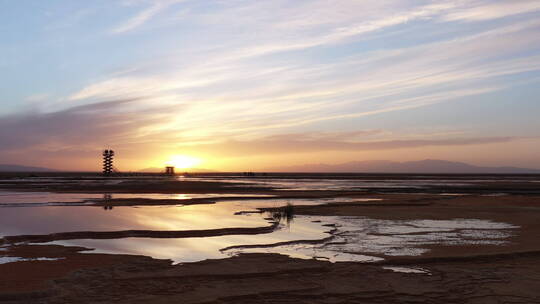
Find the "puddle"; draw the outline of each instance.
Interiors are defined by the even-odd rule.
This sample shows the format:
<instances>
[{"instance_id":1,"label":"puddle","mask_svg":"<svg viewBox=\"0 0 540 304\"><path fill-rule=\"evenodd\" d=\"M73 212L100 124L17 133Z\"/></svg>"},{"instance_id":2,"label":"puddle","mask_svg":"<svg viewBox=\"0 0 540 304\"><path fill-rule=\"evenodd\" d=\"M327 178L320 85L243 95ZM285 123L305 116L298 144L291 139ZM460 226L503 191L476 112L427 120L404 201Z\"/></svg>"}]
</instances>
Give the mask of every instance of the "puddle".
<instances>
[{"instance_id":1,"label":"puddle","mask_svg":"<svg viewBox=\"0 0 540 304\"><path fill-rule=\"evenodd\" d=\"M246 195L260 197L256 199L218 201L211 205L182 205L182 200L193 198L208 198L244 196L231 194L112 194L112 198L178 199L178 206L105 207L89 206L91 200L104 199L104 194L89 194L0 191L0 204L4 204L0 211L0 236L38 234L84 231L112 231L135 230L170 231L201 230L225 228L252 228L269 226L272 221L281 221L279 228L270 233L254 235L228 235L209 237L171 238L139 238L59 240L51 244L79 246L95 249L89 252L143 255L161 259L170 259L176 263L189 262L228 257L243 252L258 252L279 253L298 258L326 260L333 262L352 261L369 263L383 260L386 256L417 256L426 253L431 245L505 245L518 227L504 223L473 219L431 220L380 220L361 217L326 216L294 216L294 209L260 213L256 208L275 208L290 205L314 205L339 202L372 202L380 199L364 199L341 197L325 199L279 199L261 195ZM253 179L244 182L294 189L330 190L335 189L359 189L365 187L395 187L414 188L438 183L449 185L440 180L398 181L387 182L382 180L308 180ZM58 202L71 202L70 206L54 205Z\"/></svg>"},{"instance_id":2,"label":"puddle","mask_svg":"<svg viewBox=\"0 0 540 304\"><path fill-rule=\"evenodd\" d=\"M431 273L427 270L422 268L416 267L394 267L390 266L388 267L383 267L383 269L385 269L390 270L394 272L405 273L420 274L424 274L431 275Z\"/></svg>"},{"instance_id":3,"label":"puddle","mask_svg":"<svg viewBox=\"0 0 540 304\"><path fill-rule=\"evenodd\" d=\"M327 250L347 252L355 252L391 256L417 256L430 251L426 247L432 245L501 245L506 243L508 238L513 235L513 229L520 228L509 224L476 219L432 220L421 220L399 221L371 219L365 218L343 217L335 220L338 226L337 236L343 242L326 246Z\"/></svg>"},{"instance_id":4,"label":"puddle","mask_svg":"<svg viewBox=\"0 0 540 304\"><path fill-rule=\"evenodd\" d=\"M322 258L333 262L346 261L369 262L380 261L385 256L419 256L429 251L428 246L435 245L455 246L460 245L504 245L513 234L513 230L519 227L508 224L484 220L470 219L438 220L419 220L403 221L381 220L358 217L347 217L328 216L311 219L318 221L334 223L336 230L332 233L333 239L317 244L300 244L280 245L271 247L265 246L244 248L238 247L230 251L231 255L243 252L279 253L301 258Z\"/></svg>"},{"instance_id":5,"label":"puddle","mask_svg":"<svg viewBox=\"0 0 540 304\"><path fill-rule=\"evenodd\" d=\"M145 255L160 259L171 259L174 263L193 262L209 259L227 258L232 254L220 251L223 248L239 245L275 244L273 243L301 240L311 240L316 241L325 238L329 236L327 232L330 228L322 226L322 223L314 223L307 219L295 219L293 224L289 226L282 225L279 229L271 233L254 235L232 235L209 237L177 238L171 239L139 238L130 238L107 240L75 240L52 242L47 244L55 244L96 248L88 253L103 253L122 254Z\"/></svg>"},{"instance_id":6,"label":"puddle","mask_svg":"<svg viewBox=\"0 0 540 304\"><path fill-rule=\"evenodd\" d=\"M5 264L14 262L29 261L52 261L61 260L65 258L47 258L43 257L37 258L32 258L12 257L0 257L0 264Z\"/></svg>"},{"instance_id":7,"label":"puddle","mask_svg":"<svg viewBox=\"0 0 540 304\"><path fill-rule=\"evenodd\" d=\"M0 236L31 234L46 234L62 232L85 231L153 230L197 230L227 228L233 227L240 228L264 227L269 225L269 221L265 219L270 214L252 214L234 215L243 211L255 212L259 208L275 208L284 206L293 200L273 199L262 199L260 200L237 200L225 201L213 204L174 206L139 206L131 207L127 206L111 207L104 208L100 206L78 206L74 207L62 206L43 206L39 208L28 208L6 207L0 209ZM337 199L302 199L294 200L294 205L313 205L335 201L347 201L347 197Z\"/></svg>"},{"instance_id":8,"label":"puddle","mask_svg":"<svg viewBox=\"0 0 540 304\"><path fill-rule=\"evenodd\" d=\"M55 207L50 206L37 208L3 208L0 212L0 236L31 234L46 234L63 232L86 231L154 230L166 231L215 229L233 227L259 227L268 226L268 222L259 216L232 216L237 207L232 204L223 203L218 208L214 205L164 206L126 207L116 207L107 210L96 206L70 207L61 206Z\"/></svg>"},{"instance_id":9,"label":"puddle","mask_svg":"<svg viewBox=\"0 0 540 304\"><path fill-rule=\"evenodd\" d=\"M298 258L327 260L333 262L349 261L372 262L383 260L385 256L417 256L430 251L426 247L430 245L466 245L479 244L504 245L517 227L504 223L472 219L395 221L372 219L361 217L321 216L294 216L292 209L291 214L252 213L233 215L241 211L253 210L257 207L282 207L290 201L272 199L251 201L225 201L212 205L204 205L145 207L116 207L109 211L95 206L73 207L5 208L0 213L0 235L45 234L61 232L86 231L152 230L156 231L199 230L236 227L256 228L268 226L274 219L283 221L277 229L270 233L254 235L229 235L210 237L172 238L167 239L149 238L91 239L60 241L49 243L94 248L92 252L143 255L172 260L177 263L228 257L243 252L279 253ZM295 204L320 204L329 200L294 200Z\"/></svg>"},{"instance_id":10,"label":"puddle","mask_svg":"<svg viewBox=\"0 0 540 304\"><path fill-rule=\"evenodd\" d=\"M233 215L241 211L256 211L255 207L277 208L286 205L288 200L265 199L252 201L225 201L210 205L165 206L117 207L106 209L96 206L69 207L63 206L49 206L37 208L2 208L0 212L0 236L38 234L48 234L61 232L92 231L151 230L156 231L202 230L224 228L252 228L269 226L274 219L267 213L255 213L240 215ZM52 242L56 244L95 248L93 252L144 255L181 262L190 262L213 258L224 258L229 256L225 253L221 253L220 249L241 244L271 244L279 242L301 240L319 240L329 236L327 232L331 228L323 226L327 222L312 222L308 217L290 219L288 226L285 221L276 231L267 234L251 235L232 235L211 237L159 239L147 238L129 238L104 240L90 239ZM331 201L332 200L295 200L295 204L305 204L309 205Z\"/></svg>"},{"instance_id":11,"label":"puddle","mask_svg":"<svg viewBox=\"0 0 540 304\"><path fill-rule=\"evenodd\" d=\"M368 263L382 261L385 259L384 258L357 253L350 253L331 250L327 250L325 245L297 244L291 245L275 246L267 248L245 248L228 250L224 251L231 257L240 253L277 253L289 256L294 258L307 259L314 259L333 262L359 262Z\"/></svg>"}]
</instances>

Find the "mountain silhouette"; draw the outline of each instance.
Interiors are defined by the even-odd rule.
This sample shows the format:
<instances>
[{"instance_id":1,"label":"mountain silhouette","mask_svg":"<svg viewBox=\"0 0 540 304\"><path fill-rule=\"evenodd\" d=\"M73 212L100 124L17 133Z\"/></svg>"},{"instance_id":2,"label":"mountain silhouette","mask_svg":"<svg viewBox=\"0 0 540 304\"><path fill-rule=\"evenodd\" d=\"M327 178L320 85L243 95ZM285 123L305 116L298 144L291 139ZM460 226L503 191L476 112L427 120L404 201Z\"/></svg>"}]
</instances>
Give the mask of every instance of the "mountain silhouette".
<instances>
[{"instance_id":1,"label":"mountain silhouette","mask_svg":"<svg viewBox=\"0 0 540 304\"><path fill-rule=\"evenodd\" d=\"M324 172L357 173L457 173L468 173L517 174L540 174L540 169L533 169L510 167L484 167L471 165L466 163L441 160L434 160L428 159L419 161L397 162L382 160L364 161L350 162L338 164L310 164L295 166L270 168L268 171L279 172Z\"/></svg>"},{"instance_id":2,"label":"mountain silhouette","mask_svg":"<svg viewBox=\"0 0 540 304\"><path fill-rule=\"evenodd\" d=\"M51 172L56 171L56 170L48 168L38 167L27 166L8 164L0 164L0 172Z\"/></svg>"}]
</instances>

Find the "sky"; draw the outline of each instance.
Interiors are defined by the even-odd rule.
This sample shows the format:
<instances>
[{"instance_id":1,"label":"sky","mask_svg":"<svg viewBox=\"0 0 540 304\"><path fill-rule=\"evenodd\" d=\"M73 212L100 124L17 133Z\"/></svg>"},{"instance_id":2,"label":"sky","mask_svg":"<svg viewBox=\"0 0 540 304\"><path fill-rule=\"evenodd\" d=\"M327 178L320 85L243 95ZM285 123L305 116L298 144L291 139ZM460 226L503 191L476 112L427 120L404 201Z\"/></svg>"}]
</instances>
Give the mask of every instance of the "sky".
<instances>
[{"instance_id":1,"label":"sky","mask_svg":"<svg viewBox=\"0 0 540 304\"><path fill-rule=\"evenodd\" d=\"M50 167L63 170L100 170L100 150L110 147L116 151L116 166L121 172L174 164L224 171L256 171L295 165L373 160L408 161L426 159L441 159L485 166L514 166L540 169L540 0L377 0L100 0L86 1L0 0L0 163Z\"/></svg>"}]
</instances>

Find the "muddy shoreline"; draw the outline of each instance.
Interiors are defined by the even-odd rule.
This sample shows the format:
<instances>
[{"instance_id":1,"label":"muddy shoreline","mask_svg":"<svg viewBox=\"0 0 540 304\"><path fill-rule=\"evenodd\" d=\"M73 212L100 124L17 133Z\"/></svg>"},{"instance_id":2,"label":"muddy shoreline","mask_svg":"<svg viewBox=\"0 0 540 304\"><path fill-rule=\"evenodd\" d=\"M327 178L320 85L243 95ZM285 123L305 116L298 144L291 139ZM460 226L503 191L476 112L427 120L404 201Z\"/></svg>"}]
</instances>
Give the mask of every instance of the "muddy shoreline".
<instances>
[{"instance_id":1,"label":"muddy shoreline","mask_svg":"<svg viewBox=\"0 0 540 304\"><path fill-rule=\"evenodd\" d=\"M18 257L24 260L0 265L0 303L260 303L532 303L540 303L540 241L540 195L536 195L537 189L528 182L512 191L506 191L513 183L496 183L489 185L465 187L470 192L457 196L444 196L439 193L458 193L464 186L441 186L428 189L403 191L399 193L381 192L373 189L333 191L288 191L266 188L248 188L236 185L238 193L272 194L279 198L304 198L333 197L339 198L326 205L294 206L295 216L354 216L372 219L404 221L419 220L478 219L508 223L517 227L505 245L472 244L468 245L429 246L429 251L419 256L385 256L383 261L372 263L342 262L332 263L319 260L294 259L284 255L256 253L241 254L230 258L172 265L171 261L131 255L96 254L84 248L53 245L35 245L21 244L0 248L0 257ZM91 187L72 185L59 188L49 185L48 191L74 191L119 192L140 193L177 191L182 187L193 186L192 191L204 193L231 193L229 185L201 182L180 185L171 183L163 186L150 185L142 190L139 183ZM0 188L31 191L31 185L8 188L13 184L1 184ZM381 201L338 201L340 197L367 199L381 199ZM210 230L183 232L191 236L208 234ZM111 204L129 206L129 199L118 199ZM29 241L28 236L14 237L11 242ZM419 273L395 272L400 266ZM485 196L488 188L490 193L506 192L505 195ZM258 212L280 211L275 208L261 208ZM144 204L144 200L131 200L133 205ZM161 237L147 232L146 237ZM228 199L216 197L211 202ZM270 225L259 229L275 229ZM225 229L216 229L215 233L222 233ZM253 228L252 232L267 233ZM44 240L51 236L38 236ZM85 236L73 235L76 239Z\"/></svg>"}]
</instances>

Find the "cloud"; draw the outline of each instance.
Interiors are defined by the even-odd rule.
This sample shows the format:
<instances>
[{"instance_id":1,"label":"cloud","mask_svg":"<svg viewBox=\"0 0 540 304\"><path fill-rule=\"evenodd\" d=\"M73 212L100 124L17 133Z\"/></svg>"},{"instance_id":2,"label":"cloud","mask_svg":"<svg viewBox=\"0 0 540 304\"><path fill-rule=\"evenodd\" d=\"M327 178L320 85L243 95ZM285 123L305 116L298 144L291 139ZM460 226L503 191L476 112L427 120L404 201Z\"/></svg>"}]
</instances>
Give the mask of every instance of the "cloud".
<instances>
[{"instance_id":1,"label":"cloud","mask_svg":"<svg viewBox=\"0 0 540 304\"><path fill-rule=\"evenodd\" d=\"M0 118L0 151L22 151L31 149L58 150L74 147L80 149L84 147L93 149L103 146L108 143L120 142L124 143L133 140L141 126L158 122L150 116L138 116L118 110L133 103L136 100L114 100L94 104L78 106L65 110L49 113L42 113L32 112L6 116Z\"/></svg>"},{"instance_id":2,"label":"cloud","mask_svg":"<svg viewBox=\"0 0 540 304\"><path fill-rule=\"evenodd\" d=\"M533 0L524 0L502 1L490 1L485 3L474 5L474 1L472 6L464 7L445 15L442 19L446 21L467 21L471 22L476 21L484 21L489 20L527 13L538 12L540 9L540 2Z\"/></svg>"},{"instance_id":3,"label":"cloud","mask_svg":"<svg viewBox=\"0 0 540 304\"><path fill-rule=\"evenodd\" d=\"M120 16L110 33L119 34L134 31L126 43L138 49L124 48L125 55L111 68L103 57L125 46L109 35L83 35L103 49L95 55L88 53L88 62L100 64L86 66L92 78L68 80L60 90L44 90L42 84L29 92L52 92L44 107L48 112L23 112L0 119L0 150L81 151L113 142L139 150L143 146L162 149L176 148L203 149L232 154L280 152L279 145L286 151L318 151L368 149L397 149L408 146L463 145L497 140L479 132L469 142L443 135L438 143L433 139L409 139L405 142L396 141L398 137L379 139L382 135L406 128L424 119L411 110L456 101L475 103L482 96L528 83L537 83L540 70L540 21L534 16L540 6L537 1L485 1L481 0L409 1L393 0L371 1L328 0L292 1L239 1L125 0L124 4L141 5L139 12L126 18L124 8L109 6L109 16ZM406 110L412 121L397 125L385 114ZM344 127L364 126L369 130L342 132ZM183 2L181 19L173 5ZM29 96L34 105L47 96ZM375 114L382 119L369 128ZM475 125L490 124L486 120L470 123ZM74 41L74 45L87 45L88 41ZM145 29L144 35L137 36L136 29ZM392 126L387 130L374 129L384 125ZM516 128L514 133L517 137L523 130ZM67 92L54 101L59 92ZM121 72L106 73L113 69Z\"/></svg>"},{"instance_id":4,"label":"cloud","mask_svg":"<svg viewBox=\"0 0 540 304\"><path fill-rule=\"evenodd\" d=\"M25 100L31 102L38 102L46 100L50 97L48 94L44 93L40 94L36 94L28 96Z\"/></svg>"},{"instance_id":5,"label":"cloud","mask_svg":"<svg viewBox=\"0 0 540 304\"><path fill-rule=\"evenodd\" d=\"M347 142L348 141L352 141L363 138L363 139L375 136L377 136L387 133L383 130L377 129L371 130L362 130L342 132L309 132L297 133L279 134L268 136L264 138L265 140L276 141L295 139L302 141L334 141L338 140Z\"/></svg>"},{"instance_id":6,"label":"cloud","mask_svg":"<svg viewBox=\"0 0 540 304\"><path fill-rule=\"evenodd\" d=\"M231 140L215 144L201 145L191 148L200 151L219 151L219 155L224 156L252 156L290 154L315 153L326 151L355 151L359 152L366 151L407 149L424 147L445 146L460 146L479 145L499 143L506 143L522 139L519 137L508 136L496 137L474 137L452 138L409 139L397 140L398 139L367 141L359 141L353 138L347 139L348 133L344 133L343 136L338 136L337 139L325 138L314 138L310 135L306 136L289 135L275 136L247 141Z\"/></svg>"},{"instance_id":7,"label":"cloud","mask_svg":"<svg viewBox=\"0 0 540 304\"><path fill-rule=\"evenodd\" d=\"M206 51L186 59L182 56L155 62L155 67L147 70L126 67L127 72L91 83L70 95L69 100L78 102L120 98L142 98L157 106L183 105L183 111L171 115L171 121L162 124L171 130L188 127L196 131L187 132L208 136L227 129L229 136L263 136L273 129L301 127L332 120L349 119L415 108L490 93L521 83L517 81L508 82L498 80L504 77L540 70L538 56L534 52L523 53L524 49L540 49L540 41L536 33L540 24L537 20L525 20L470 32L454 37L388 49L357 52L345 57L338 56L327 62L302 57L291 60L281 57L266 59L263 51L258 59L230 54L247 54L259 41L242 40L243 44L239 51L222 52L221 48ZM407 20L443 14L464 2L455 2L397 11L395 16L380 15L380 19L368 21L380 25L393 23L384 20ZM348 32L357 27L353 24L330 32ZM225 12L225 16L236 15Z\"/></svg>"},{"instance_id":8,"label":"cloud","mask_svg":"<svg viewBox=\"0 0 540 304\"><path fill-rule=\"evenodd\" d=\"M170 6L177 3L181 2L186 0L171 0L167 1L163 0L154 0L151 5L120 25L110 31L114 34L119 34L131 31L141 26L158 14Z\"/></svg>"}]
</instances>

